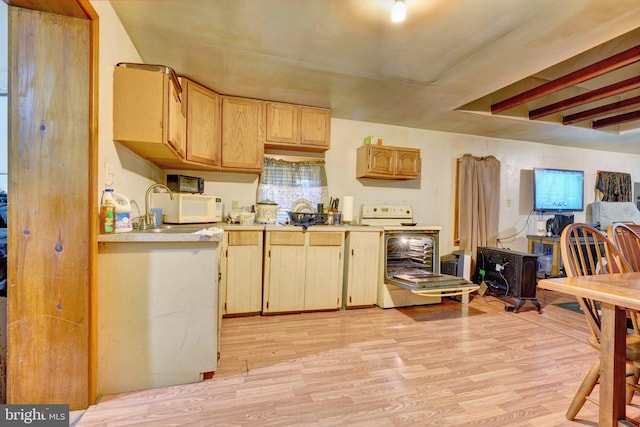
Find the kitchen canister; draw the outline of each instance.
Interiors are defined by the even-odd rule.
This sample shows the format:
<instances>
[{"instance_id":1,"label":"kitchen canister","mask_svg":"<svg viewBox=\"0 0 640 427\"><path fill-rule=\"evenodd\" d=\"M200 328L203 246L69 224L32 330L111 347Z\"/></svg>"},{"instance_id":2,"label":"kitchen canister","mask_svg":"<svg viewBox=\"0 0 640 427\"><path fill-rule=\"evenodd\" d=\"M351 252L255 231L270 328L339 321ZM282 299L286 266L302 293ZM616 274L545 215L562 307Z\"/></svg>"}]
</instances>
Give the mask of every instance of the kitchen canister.
<instances>
[{"instance_id":1,"label":"kitchen canister","mask_svg":"<svg viewBox=\"0 0 640 427\"><path fill-rule=\"evenodd\" d=\"M256 222L263 224L273 224L277 222L277 210L278 206L275 202L266 200L268 201L261 201L256 204Z\"/></svg>"},{"instance_id":2,"label":"kitchen canister","mask_svg":"<svg viewBox=\"0 0 640 427\"><path fill-rule=\"evenodd\" d=\"M255 220L255 216L256 214L252 212L241 212L239 215L239 220L240 224L253 224Z\"/></svg>"}]
</instances>

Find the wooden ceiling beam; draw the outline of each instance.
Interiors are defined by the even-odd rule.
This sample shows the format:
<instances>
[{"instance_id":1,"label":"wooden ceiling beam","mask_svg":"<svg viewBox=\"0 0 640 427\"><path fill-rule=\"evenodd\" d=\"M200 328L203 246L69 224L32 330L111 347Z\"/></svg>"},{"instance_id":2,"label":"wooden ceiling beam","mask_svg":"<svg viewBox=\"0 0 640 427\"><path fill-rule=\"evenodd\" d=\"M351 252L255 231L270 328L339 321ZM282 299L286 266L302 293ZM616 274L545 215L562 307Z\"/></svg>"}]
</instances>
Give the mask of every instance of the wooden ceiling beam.
<instances>
[{"instance_id":1,"label":"wooden ceiling beam","mask_svg":"<svg viewBox=\"0 0 640 427\"><path fill-rule=\"evenodd\" d=\"M495 104L491 105L491 113L496 114L514 107L539 98L560 90L618 69L640 60L640 45L634 47L580 69L531 89L499 102Z\"/></svg>"},{"instance_id":2,"label":"wooden ceiling beam","mask_svg":"<svg viewBox=\"0 0 640 427\"><path fill-rule=\"evenodd\" d=\"M640 75L632 78L597 89L560 101L529 111L529 119L533 120L561 111L598 100L602 99L632 90L640 88Z\"/></svg>"},{"instance_id":3,"label":"wooden ceiling beam","mask_svg":"<svg viewBox=\"0 0 640 427\"><path fill-rule=\"evenodd\" d=\"M583 111L563 117L563 125L567 125L605 115L621 111L638 106L640 106L640 96L636 96L631 98Z\"/></svg>"},{"instance_id":4,"label":"wooden ceiling beam","mask_svg":"<svg viewBox=\"0 0 640 427\"><path fill-rule=\"evenodd\" d=\"M610 126L624 123L640 119L640 110L635 111L607 118L593 121L592 126L593 129L597 129Z\"/></svg>"}]
</instances>

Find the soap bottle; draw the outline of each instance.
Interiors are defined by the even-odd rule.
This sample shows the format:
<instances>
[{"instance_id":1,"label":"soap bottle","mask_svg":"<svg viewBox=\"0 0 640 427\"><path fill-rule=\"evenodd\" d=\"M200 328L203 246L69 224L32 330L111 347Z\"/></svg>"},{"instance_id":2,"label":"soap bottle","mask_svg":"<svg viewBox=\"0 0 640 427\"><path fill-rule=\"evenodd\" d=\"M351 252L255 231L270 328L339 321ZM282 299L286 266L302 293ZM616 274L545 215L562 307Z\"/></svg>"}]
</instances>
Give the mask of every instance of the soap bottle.
<instances>
[{"instance_id":1,"label":"soap bottle","mask_svg":"<svg viewBox=\"0 0 640 427\"><path fill-rule=\"evenodd\" d=\"M113 189L107 189L104 190L100 207L100 234L110 234L115 232L115 224L116 206L113 197Z\"/></svg>"}]
</instances>

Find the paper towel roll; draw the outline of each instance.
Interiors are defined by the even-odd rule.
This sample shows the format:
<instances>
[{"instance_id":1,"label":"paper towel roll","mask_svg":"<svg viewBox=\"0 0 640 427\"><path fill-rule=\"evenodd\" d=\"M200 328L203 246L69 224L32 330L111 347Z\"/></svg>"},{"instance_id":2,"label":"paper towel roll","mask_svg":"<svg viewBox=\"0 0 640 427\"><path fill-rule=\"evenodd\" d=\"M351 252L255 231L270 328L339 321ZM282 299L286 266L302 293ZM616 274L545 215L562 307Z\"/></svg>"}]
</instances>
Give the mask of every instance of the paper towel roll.
<instances>
[{"instance_id":1,"label":"paper towel roll","mask_svg":"<svg viewBox=\"0 0 640 427\"><path fill-rule=\"evenodd\" d=\"M349 222L353 221L353 212L354 198L351 196L344 196L342 212L342 221L345 222Z\"/></svg>"}]
</instances>

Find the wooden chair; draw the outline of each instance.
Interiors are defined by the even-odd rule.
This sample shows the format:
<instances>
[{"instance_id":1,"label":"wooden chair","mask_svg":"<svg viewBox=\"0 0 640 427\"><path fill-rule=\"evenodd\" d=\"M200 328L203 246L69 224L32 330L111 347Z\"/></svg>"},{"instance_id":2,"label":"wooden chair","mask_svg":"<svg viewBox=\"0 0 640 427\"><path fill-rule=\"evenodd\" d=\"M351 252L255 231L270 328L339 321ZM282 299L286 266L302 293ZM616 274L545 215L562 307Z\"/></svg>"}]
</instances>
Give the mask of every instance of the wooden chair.
<instances>
[{"instance_id":1,"label":"wooden chair","mask_svg":"<svg viewBox=\"0 0 640 427\"><path fill-rule=\"evenodd\" d=\"M608 228L607 233L609 238L615 245L628 263L632 271L640 272L640 225L621 223L613 223Z\"/></svg>"},{"instance_id":2,"label":"wooden chair","mask_svg":"<svg viewBox=\"0 0 640 427\"><path fill-rule=\"evenodd\" d=\"M631 272L631 268L614 244L606 235L595 228L586 224L575 223L569 225L563 230L560 241L562 258L567 276L571 277L588 275ZM587 400L597 404L597 400L590 395L599 380L600 374L600 359L598 358L584 379L574 397L566 414L567 419L574 420L576 416ZM587 321L591 334L588 341L591 346L600 352L600 330L601 321L598 301L578 297L578 301ZM639 369L635 367L634 363L640 361L640 336L635 334L627 334L627 363L632 367L632 374L628 376L627 381L628 386L627 403L631 401L634 391L640 391L637 385Z\"/></svg>"}]
</instances>

